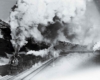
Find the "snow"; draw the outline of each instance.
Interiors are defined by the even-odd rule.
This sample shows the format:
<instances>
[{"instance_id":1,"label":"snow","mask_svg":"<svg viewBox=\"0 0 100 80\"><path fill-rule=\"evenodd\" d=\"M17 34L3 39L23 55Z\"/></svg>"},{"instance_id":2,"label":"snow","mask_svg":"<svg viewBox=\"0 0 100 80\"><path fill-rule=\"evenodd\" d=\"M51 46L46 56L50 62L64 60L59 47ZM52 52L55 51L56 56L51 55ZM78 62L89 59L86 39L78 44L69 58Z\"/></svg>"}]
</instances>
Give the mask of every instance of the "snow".
<instances>
[{"instance_id":1,"label":"snow","mask_svg":"<svg viewBox=\"0 0 100 80\"><path fill-rule=\"evenodd\" d=\"M5 65L9 63L9 59L1 57L0 58L0 66Z\"/></svg>"},{"instance_id":2,"label":"snow","mask_svg":"<svg viewBox=\"0 0 100 80\"><path fill-rule=\"evenodd\" d=\"M97 56L93 53L88 53L84 54L76 53L74 54L70 54L66 56L65 56L58 60L53 63L54 65L53 67L52 64L48 67L43 70L32 78L30 79L33 80L100 80L100 75L99 77L100 71L100 65L93 65L95 64L90 61L93 57Z\"/></svg>"},{"instance_id":3,"label":"snow","mask_svg":"<svg viewBox=\"0 0 100 80\"><path fill-rule=\"evenodd\" d=\"M0 79L4 77L0 76Z\"/></svg>"}]
</instances>

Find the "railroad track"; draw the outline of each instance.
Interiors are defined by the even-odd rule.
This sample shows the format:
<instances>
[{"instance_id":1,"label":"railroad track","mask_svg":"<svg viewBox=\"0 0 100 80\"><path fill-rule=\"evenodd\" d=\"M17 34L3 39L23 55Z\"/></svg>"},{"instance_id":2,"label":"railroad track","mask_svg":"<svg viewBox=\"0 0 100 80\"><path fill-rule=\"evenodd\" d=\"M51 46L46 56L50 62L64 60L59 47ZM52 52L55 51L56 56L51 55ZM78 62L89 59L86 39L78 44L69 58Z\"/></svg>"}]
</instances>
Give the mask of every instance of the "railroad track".
<instances>
[{"instance_id":1,"label":"railroad track","mask_svg":"<svg viewBox=\"0 0 100 80\"><path fill-rule=\"evenodd\" d=\"M38 66L38 68L31 68L15 76L6 76L1 79L0 80L29 80L37 74L42 70L50 65L50 64L53 63L53 61L55 61L56 59L60 57L53 58L48 60L48 61L45 62L42 65ZM60 56L61 57L61 56Z\"/></svg>"},{"instance_id":2,"label":"railroad track","mask_svg":"<svg viewBox=\"0 0 100 80\"><path fill-rule=\"evenodd\" d=\"M6 76L1 79L0 80L29 80L37 74L42 70L50 65L52 62L61 57L66 55L68 54L64 54L60 56L55 58L52 58L42 64L43 65L38 66L38 68L31 68L15 76ZM78 52L81 53L79 52L84 53L93 53L95 51L72 51L68 50L70 51L66 51L64 52L73 53Z\"/></svg>"}]
</instances>

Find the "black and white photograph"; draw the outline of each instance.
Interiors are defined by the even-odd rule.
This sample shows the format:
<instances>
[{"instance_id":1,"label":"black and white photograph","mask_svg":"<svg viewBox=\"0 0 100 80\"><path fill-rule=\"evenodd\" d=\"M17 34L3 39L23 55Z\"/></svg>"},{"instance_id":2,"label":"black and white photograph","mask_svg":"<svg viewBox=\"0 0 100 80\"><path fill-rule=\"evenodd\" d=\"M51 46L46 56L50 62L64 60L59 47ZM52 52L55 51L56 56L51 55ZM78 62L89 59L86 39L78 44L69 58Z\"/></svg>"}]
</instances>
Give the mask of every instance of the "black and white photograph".
<instances>
[{"instance_id":1,"label":"black and white photograph","mask_svg":"<svg viewBox=\"0 0 100 80\"><path fill-rule=\"evenodd\" d=\"M0 0L0 80L100 80L100 0Z\"/></svg>"}]
</instances>

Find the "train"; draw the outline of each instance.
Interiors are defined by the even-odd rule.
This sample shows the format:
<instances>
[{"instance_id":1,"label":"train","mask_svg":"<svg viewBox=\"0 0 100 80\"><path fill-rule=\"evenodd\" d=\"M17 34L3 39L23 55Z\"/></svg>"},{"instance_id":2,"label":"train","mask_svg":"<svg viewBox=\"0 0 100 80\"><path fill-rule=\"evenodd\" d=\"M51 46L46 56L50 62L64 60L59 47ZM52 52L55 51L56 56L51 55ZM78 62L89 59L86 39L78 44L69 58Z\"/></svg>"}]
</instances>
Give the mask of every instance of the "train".
<instances>
[{"instance_id":1,"label":"train","mask_svg":"<svg viewBox=\"0 0 100 80\"><path fill-rule=\"evenodd\" d=\"M52 45L48 44L44 43L46 42L37 43L32 39L31 38L27 39L28 43L21 48L19 52L18 50L15 51L12 45L11 40L12 39L10 33L11 35L10 25L7 23L1 20L0 21L0 30L3 36L3 38L0 38L0 45L3 45L1 46L0 47L0 56L7 57L6 53L11 54L12 56L10 59L9 64L11 69L13 68L20 67L23 63L24 65L27 64L27 61L29 58L30 61L30 63L35 64L35 62L40 61L44 61L50 58L51 56L50 57L48 56L47 56L43 58L39 56L36 56L32 55L34 56L27 55L27 58L26 56L22 54L21 55L18 53L22 52L26 52L25 53L29 50L33 50L37 51L45 49L47 49ZM60 50L62 51L60 55L63 55L67 53L76 53L74 52L83 53L93 52L91 53L95 52L91 50L87 50L87 47L82 45L72 43L68 42L57 41L57 42L52 48L55 50ZM30 59L34 59L32 60L31 61ZM26 61L26 62L24 61L25 59ZM49 55L49 53L47 54Z\"/></svg>"}]
</instances>

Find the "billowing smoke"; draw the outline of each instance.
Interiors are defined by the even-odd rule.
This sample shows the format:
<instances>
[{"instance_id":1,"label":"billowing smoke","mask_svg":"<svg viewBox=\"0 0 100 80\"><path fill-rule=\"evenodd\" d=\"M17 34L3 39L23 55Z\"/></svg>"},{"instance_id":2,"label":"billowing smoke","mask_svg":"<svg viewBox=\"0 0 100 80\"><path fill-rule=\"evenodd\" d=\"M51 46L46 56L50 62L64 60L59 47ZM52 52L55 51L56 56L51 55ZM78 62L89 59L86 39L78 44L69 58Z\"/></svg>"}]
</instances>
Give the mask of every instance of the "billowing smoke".
<instances>
[{"instance_id":1,"label":"billowing smoke","mask_svg":"<svg viewBox=\"0 0 100 80\"><path fill-rule=\"evenodd\" d=\"M86 0L18 0L18 1L11 13L10 18L11 32L12 30L11 36L12 34L12 43L15 49L17 48L21 49L20 48L27 43L27 38L31 38L30 37L36 42L42 42L49 43L54 45L56 42L57 41L65 41L89 46L89 47L93 47L94 44L100 40L100 35L98 35L100 31L99 25L96 24L98 24L98 20L96 20L98 13L96 13L96 11L92 12L94 11L90 10L94 8L92 8L87 10L88 5ZM95 17L92 15L95 14ZM95 10L97 10L95 8L94 9Z\"/></svg>"},{"instance_id":2,"label":"billowing smoke","mask_svg":"<svg viewBox=\"0 0 100 80\"><path fill-rule=\"evenodd\" d=\"M21 47L27 43L26 39L30 37L34 39L37 42L54 43L58 40L69 41L73 41L74 37L77 36L73 30L74 28L74 26L70 26L69 24L73 22L74 18L79 20L84 14L86 10L86 1L84 0L18 0L17 5L16 3L15 7L11 13L10 18L10 22L12 34L12 43L14 47L14 48ZM79 31L79 30L80 29L76 30Z\"/></svg>"}]
</instances>

